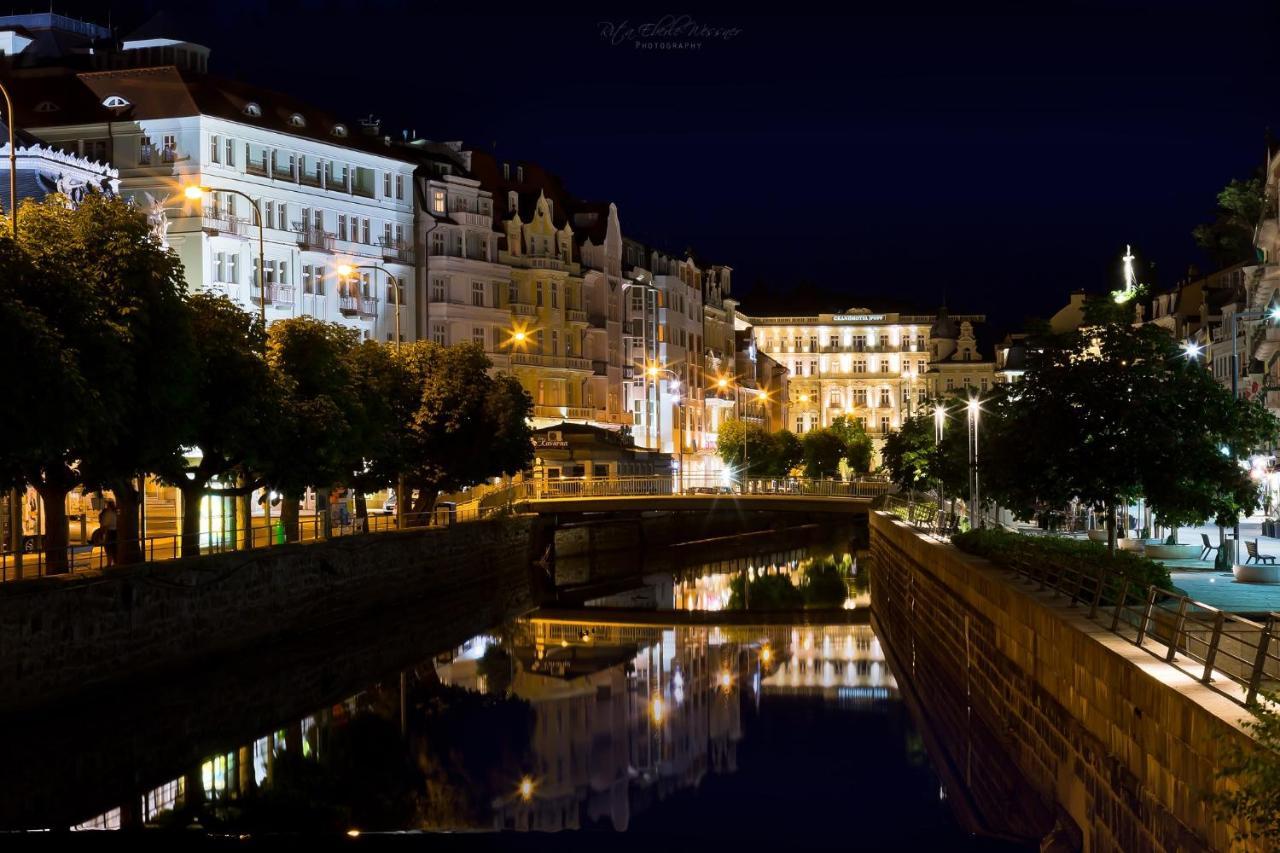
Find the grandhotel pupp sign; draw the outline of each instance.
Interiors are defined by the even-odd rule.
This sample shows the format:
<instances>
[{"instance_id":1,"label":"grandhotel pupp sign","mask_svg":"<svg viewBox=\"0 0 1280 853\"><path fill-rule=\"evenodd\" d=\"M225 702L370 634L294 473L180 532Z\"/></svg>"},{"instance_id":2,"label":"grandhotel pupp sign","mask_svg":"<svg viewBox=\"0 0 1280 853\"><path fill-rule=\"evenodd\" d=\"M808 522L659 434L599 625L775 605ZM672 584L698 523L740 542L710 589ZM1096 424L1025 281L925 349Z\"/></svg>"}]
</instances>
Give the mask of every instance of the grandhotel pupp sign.
<instances>
[{"instance_id":1,"label":"grandhotel pupp sign","mask_svg":"<svg viewBox=\"0 0 1280 853\"><path fill-rule=\"evenodd\" d=\"M833 321L838 322L883 322L887 319L887 315L881 314L837 314L833 316Z\"/></svg>"}]
</instances>

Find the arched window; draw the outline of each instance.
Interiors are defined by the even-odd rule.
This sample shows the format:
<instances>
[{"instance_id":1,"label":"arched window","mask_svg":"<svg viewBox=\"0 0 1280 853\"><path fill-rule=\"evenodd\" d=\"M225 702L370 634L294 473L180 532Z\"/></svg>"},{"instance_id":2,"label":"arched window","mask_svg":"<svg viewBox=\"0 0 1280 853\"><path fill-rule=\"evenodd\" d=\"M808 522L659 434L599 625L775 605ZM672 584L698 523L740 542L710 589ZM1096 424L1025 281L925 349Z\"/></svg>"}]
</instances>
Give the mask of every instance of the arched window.
<instances>
[{"instance_id":1,"label":"arched window","mask_svg":"<svg viewBox=\"0 0 1280 853\"><path fill-rule=\"evenodd\" d=\"M131 106L130 102L121 96L117 95L110 95L104 99L102 103L104 107L111 108L119 108Z\"/></svg>"},{"instance_id":2,"label":"arched window","mask_svg":"<svg viewBox=\"0 0 1280 853\"><path fill-rule=\"evenodd\" d=\"M261 117L261 106L255 102L249 102L244 107L243 112L246 116L255 117Z\"/></svg>"},{"instance_id":3,"label":"arched window","mask_svg":"<svg viewBox=\"0 0 1280 853\"><path fill-rule=\"evenodd\" d=\"M46 100L38 103L34 109L35 112L42 113L52 113L60 110L60 107L54 102Z\"/></svg>"},{"instance_id":4,"label":"arched window","mask_svg":"<svg viewBox=\"0 0 1280 853\"><path fill-rule=\"evenodd\" d=\"M331 131L332 135L339 138L345 138L349 132L344 124L335 124Z\"/></svg>"},{"instance_id":5,"label":"arched window","mask_svg":"<svg viewBox=\"0 0 1280 853\"><path fill-rule=\"evenodd\" d=\"M305 127L306 123L305 119L300 113L293 113L289 119L289 124L294 127Z\"/></svg>"}]
</instances>

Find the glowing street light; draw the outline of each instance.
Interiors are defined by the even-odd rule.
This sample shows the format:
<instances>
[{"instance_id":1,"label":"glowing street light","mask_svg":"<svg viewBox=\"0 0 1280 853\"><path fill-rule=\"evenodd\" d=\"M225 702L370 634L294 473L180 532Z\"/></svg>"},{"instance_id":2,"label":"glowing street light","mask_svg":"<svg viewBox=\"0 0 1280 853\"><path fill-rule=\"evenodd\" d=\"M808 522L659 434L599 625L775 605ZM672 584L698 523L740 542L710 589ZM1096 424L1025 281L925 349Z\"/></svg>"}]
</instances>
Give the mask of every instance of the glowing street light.
<instances>
[{"instance_id":1,"label":"glowing street light","mask_svg":"<svg viewBox=\"0 0 1280 853\"><path fill-rule=\"evenodd\" d=\"M267 341L266 333L267 325L265 278L264 225L261 211L256 201L249 195L239 190L228 188L217 188L217 191L237 195L245 199L253 211L254 221L259 230L258 251L258 280L260 303L260 317L263 333L264 356L266 355ZM187 200L197 201L214 192L215 188L204 185L187 185L182 193ZM266 537L268 548L272 543L270 489L264 486L263 510L266 527ZM247 523L248 528L247 545L252 548L252 526L251 519Z\"/></svg>"},{"instance_id":2,"label":"glowing street light","mask_svg":"<svg viewBox=\"0 0 1280 853\"><path fill-rule=\"evenodd\" d=\"M661 696L656 696L652 699L650 710L652 718L655 723L661 724L664 718L665 712L665 704Z\"/></svg>"},{"instance_id":3,"label":"glowing street light","mask_svg":"<svg viewBox=\"0 0 1280 853\"><path fill-rule=\"evenodd\" d=\"M527 802L531 800L533 796L535 788L535 784L531 777L524 775L519 784L518 790L520 798Z\"/></svg>"},{"instance_id":4,"label":"glowing street light","mask_svg":"<svg viewBox=\"0 0 1280 853\"><path fill-rule=\"evenodd\" d=\"M1193 341L1190 340L1183 342L1182 347L1184 354L1189 360L1194 361L1203 353L1203 346Z\"/></svg>"},{"instance_id":5,"label":"glowing street light","mask_svg":"<svg viewBox=\"0 0 1280 853\"><path fill-rule=\"evenodd\" d=\"M980 407L978 398L970 398L967 405L969 432L970 495L969 496L969 515L970 529L977 529L977 515L979 500L978 445L978 427Z\"/></svg>"}]
</instances>

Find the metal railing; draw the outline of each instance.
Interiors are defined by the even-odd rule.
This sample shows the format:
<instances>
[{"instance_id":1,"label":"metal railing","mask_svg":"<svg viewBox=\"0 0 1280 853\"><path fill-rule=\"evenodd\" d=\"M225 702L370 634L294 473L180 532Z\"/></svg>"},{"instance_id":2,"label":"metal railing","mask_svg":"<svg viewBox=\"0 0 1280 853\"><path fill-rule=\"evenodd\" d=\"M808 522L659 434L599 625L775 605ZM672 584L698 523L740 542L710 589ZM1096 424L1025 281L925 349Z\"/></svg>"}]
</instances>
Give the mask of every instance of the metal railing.
<instances>
[{"instance_id":1,"label":"metal railing","mask_svg":"<svg viewBox=\"0 0 1280 853\"><path fill-rule=\"evenodd\" d=\"M170 561L183 556L184 535L179 532L116 542L114 552L104 544L77 543L58 549L38 549L23 553L20 560L11 553L0 554L0 583L110 569L126 557L130 564ZM300 515L295 537L290 540L279 517L273 517L270 530L259 515L247 530L197 534L193 556L266 549L289 543L313 543L346 536L378 534L398 530L395 512L370 510L363 520L352 513L331 514L327 511ZM441 503L429 512L404 514L405 530L440 527L492 518L508 510L511 500L490 497L488 507L475 500L462 504Z\"/></svg>"},{"instance_id":2,"label":"metal railing","mask_svg":"<svg viewBox=\"0 0 1280 853\"><path fill-rule=\"evenodd\" d=\"M1269 612L1261 622L1221 610L1216 607L1153 585L1143 585L1112 569L1085 570L1062 563L1039 563L1013 558L990 561L1039 589L1067 597L1067 607L1087 607L1087 618L1243 706L1254 705L1264 684L1280 680L1280 647L1275 640L1280 614ZM889 497L886 509L896 515L906 502Z\"/></svg>"},{"instance_id":3,"label":"metal railing","mask_svg":"<svg viewBox=\"0 0 1280 853\"><path fill-rule=\"evenodd\" d=\"M721 475L702 475L688 474L682 479L677 475L668 475L610 478L551 478L527 480L514 486L513 500L581 497L608 497L642 495L671 495L744 494L865 498L876 497L891 493L897 487L880 478L862 478L848 481L787 478L772 478L726 479Z\"/></svg>"}]
</instances>

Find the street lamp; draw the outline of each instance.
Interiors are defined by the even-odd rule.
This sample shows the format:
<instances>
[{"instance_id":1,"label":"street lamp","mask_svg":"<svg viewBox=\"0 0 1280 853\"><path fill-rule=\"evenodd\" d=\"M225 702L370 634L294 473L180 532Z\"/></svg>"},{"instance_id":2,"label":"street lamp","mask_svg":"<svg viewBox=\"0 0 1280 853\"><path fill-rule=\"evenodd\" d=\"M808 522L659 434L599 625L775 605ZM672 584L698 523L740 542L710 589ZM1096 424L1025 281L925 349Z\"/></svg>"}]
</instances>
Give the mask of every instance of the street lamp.
<instances>
[{"instance_id":1,"label":"street lamp","mask_svg":"<svg viewBox=\"0 0 1280 853\"><path fill-rule=\"evenodd\" d=\"M970 529L977 529L977 510L979 501L978 444L979 402L978 398L970 398L967 405L967 410L969 430L969 455L970 477L969 514Z\"/></svg>"},{"instance_id":2,"label":"street lamp","mask_svg":"<svg viewBox=\"0 0 1280 853\"><path fill-rule=\"evenodd\" d=\"M373 270L381 270L386 277L395 296L395 314L394 327L395 341L394 350L399 356L401 345L401 293L399 280L380 264L368 264L362 265L340 264L336 270L343 281L349 280L356 271L364 269ZM396 491L396 528L403 531L405 525L405 504L407 496L405 491L403 473L399 473L397 478Z\"/></svg>"},{"instance_id":3,"label":"street lamp","mask_svg":"<svg viewBox=\"0 0 1280 853\"><path fill-rule=\"evenodd\" d=\"M645 368L645 373L654 383L657 400L656 413L657 448L660 453L662 447L661 424L661 389L657 378L664 373L670 377L669 386L670 390L676 393L676 399L677 411L681 417L679 456L680 464L679 489L683 494L684 470L684 447L685 435L684 412L680 402L679 393L681 382L679 375L672 369L651 364Z\"/></svg>"},{"instance_id":4,"label":"street lamp","mask_svg":"<svg viewBox=\"0 0 1280 853\"><path fill-rule=\"evenodd\" d=\"M264 224L258 203L250 196L239 190L219 187L216 191L237 195L248 201L253 212L255 223L259 230L258 253L258 278L260 302L260 317L262 325L264 350L264 359L267 353L267 316L266 309L267 297L265 286ZM187 200L197 201L216 190L206 185L188 185L182 192ZM264 498L263 502L268 548L271 544L271 533L270 488L264 485ZM251 537L252 526L250 521L249 528Z\"/></svg>"},{"instance_id":5,"label":"street lamp","mask_svg":"<svg viewBox=\"0 0 1280 853\"><path fill-rule=\"evenodd\" d=\"M9 213L12 237L16 245L18 234L17 197L16 186L16 162L15 117L10 96L6 88L0 83L0 94L4 97L6 122L8 127L9 165ZM9 548L14 561L17 580L23 578L22 560L23 548L21 495L17 487L11 490L9 498L9 523L10 527Z\"/></svg>"},{"instance_id":6,"label":"street lamp","mask_svg":"<svg viewBox=\"0 0 1280 853\"><path fill-rule=\"evenodd\" d=\"M401 322L400 318L401 300L401 287L398 278L390 273L385 267L379 264L371 264L359 265L343 264L338 266L337 271L340 277L344 280L349 279L357 270L370 270L381 271L386 277L393 290L395 297L395 344L398 353L401 340Z\"/></svg>"}]
</instances>

